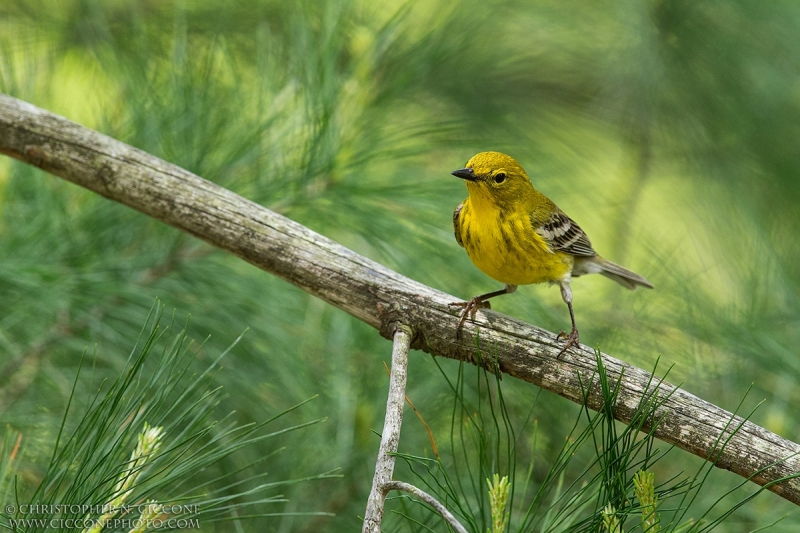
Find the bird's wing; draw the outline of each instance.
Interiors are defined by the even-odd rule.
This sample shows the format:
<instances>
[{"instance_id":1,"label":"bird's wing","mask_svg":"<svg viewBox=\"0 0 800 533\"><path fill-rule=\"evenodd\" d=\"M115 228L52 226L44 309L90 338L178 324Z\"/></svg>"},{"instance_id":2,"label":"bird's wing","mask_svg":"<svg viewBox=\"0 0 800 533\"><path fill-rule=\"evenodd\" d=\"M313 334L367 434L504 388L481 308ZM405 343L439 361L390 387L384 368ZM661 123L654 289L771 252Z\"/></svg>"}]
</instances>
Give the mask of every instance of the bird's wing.
<instances>
[{"instance_id":1,"label":"bird's wing","mask_svg":"<svg viewBox=\"0 0 800 533\"><path fill-rule=\"evenodd\" d=\"M594 256L598 254L593 249L589 239L582 229L560 209L556 209L545 223L537 226L534 222L534 228L537 234L541 235L550 247L552 251L559 251L577 256Z\"/></svg>"},{"instance_id":2,"label":"bird's wing","mask_svg":"<svg viewBox=\"0 0 800 533\"><path fill-rule=\"evenodd\" d=\"M463 208L463 201L456 208L453 214L454 235L456 240L461 247L465 247L461 238L460 222L459 217Z\"/></svg>"}]
</instances>

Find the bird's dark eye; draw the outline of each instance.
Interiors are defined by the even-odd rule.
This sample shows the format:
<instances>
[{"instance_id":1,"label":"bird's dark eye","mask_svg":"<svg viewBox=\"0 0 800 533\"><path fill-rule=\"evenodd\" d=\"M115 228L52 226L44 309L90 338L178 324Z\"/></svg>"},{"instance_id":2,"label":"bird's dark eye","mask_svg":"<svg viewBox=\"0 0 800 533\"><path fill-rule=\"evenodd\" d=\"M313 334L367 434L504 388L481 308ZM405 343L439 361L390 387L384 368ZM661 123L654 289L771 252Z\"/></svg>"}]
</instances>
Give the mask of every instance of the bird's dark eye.
<instances>
[{"instance_id":1,"label":"bird's dark eye","mask_svg":"<svg viewBox=\"0 0 800 533\"><path fill-rule=\"evenodd\" d=\"M506 178L506 174L504 173L499 173L494 176L494 181L499 184L500 183L502 183Z\"/></svg>"}]
</instances>

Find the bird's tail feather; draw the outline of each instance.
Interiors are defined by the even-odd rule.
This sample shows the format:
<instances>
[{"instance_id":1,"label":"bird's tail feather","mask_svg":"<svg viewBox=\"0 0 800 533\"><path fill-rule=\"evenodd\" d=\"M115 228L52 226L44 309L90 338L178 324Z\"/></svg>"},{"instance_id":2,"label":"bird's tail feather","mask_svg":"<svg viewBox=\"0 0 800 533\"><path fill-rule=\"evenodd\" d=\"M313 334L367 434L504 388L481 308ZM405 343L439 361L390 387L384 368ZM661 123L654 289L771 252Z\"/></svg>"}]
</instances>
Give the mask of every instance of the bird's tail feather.
<instances>
[{"instance_id":1,"label":"bird's tail feather","mask_svg":"<svg viewBox=\"0 0 800 533\"><path fill-rule=\"evenodd\" d=\"M635 290L639 285L648 288L655 288L647 279L617 264L600 257L596 257L595 263L601 268L600 273L606 277L615 281L625 287L631 290Z\"/></svg>"}]
</instances>

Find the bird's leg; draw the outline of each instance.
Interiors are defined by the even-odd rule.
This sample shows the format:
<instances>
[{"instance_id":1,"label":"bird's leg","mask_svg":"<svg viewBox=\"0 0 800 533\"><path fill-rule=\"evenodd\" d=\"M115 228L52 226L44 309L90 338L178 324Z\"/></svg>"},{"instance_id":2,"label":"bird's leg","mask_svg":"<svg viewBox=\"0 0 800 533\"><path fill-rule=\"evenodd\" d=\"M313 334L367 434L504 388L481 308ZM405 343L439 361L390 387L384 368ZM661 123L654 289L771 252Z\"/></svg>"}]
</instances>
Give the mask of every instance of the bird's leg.
<instances>
[{"instance_id":1,"label":"bird's leg","mask_svg":"<svg viewBox=\"0 0 800 533\"><path fill-rule=\"evenodd\" d=\"M572 326L571 332L567 335L564 331L560 332L557 338L565 338L566 342L564 346L557 355L557 360L564 354L566 350L573 346L579 346L579 334L576 326L572 302L572 295L568 280L560 282L562 298L567 305L569 310Z\"/></svg>"},{"instance_id":2,"label":"bird's leg","mask_svg":"<svg viewBox=\"0 0 800 533\"><path fill-rule=\"evenodd\" d=\"M453 302L448 305L464 308L461 314L457 327L457 339L460 335L461 329L468 315L474 320L474 318L478 308L491 308L490 304L487 300L500 295L513 293L517 289L517 285L509 285L507 283L503 289L484 294L477 296L466 302Z\"/></svg>"}]
</instances>

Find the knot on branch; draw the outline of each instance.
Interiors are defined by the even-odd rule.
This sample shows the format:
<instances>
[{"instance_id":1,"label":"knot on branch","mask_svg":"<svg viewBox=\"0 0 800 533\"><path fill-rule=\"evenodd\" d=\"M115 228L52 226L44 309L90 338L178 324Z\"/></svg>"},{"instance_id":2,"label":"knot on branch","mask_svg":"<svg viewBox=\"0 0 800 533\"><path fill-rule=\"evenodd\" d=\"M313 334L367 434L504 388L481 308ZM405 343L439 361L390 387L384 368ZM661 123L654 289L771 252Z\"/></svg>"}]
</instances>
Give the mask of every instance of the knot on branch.
<instances>
[{"instance_id":1,"label":"knot on branch","mask_svg":"<svg viewBox=\"0 0 800 533\"><path fill-rule=\"evenodd\" d=\"M380 321L380 332L381 336L389 340L393 340L395 332L399 329L404 330L408 333L411 339L411 348L415 349L419 349L422 344L421 337L415 327L409 325L410 318L407 307L394 302L390 306L380 303L377 304Z\"/></svg>"}]
</instances>

